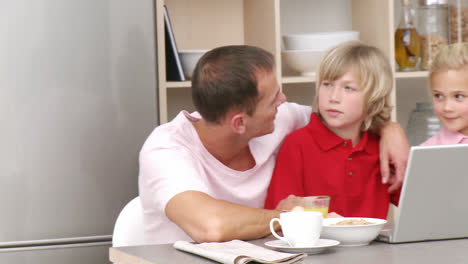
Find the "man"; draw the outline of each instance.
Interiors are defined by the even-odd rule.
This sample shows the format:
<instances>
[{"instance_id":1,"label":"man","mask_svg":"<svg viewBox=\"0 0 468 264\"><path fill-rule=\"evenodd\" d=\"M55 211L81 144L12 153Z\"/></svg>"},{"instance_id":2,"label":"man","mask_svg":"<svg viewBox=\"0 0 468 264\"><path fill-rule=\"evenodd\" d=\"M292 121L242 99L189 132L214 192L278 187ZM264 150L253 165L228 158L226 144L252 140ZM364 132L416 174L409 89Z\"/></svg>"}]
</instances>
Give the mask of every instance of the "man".
<instances>
[{"instance_id":1,"label":"man","mask_svg":"<svg viewBox=\"0 0 468 264\"><path fill-rule=\"evenodd\" d=\"M182 111L174 120L155 129L144 144L140 154L140 169L139 182L140 194L144 211L146 243L169 243L179 240L193 240L199 242L215 242L236 239L247 240L260 238L270 234L269 225L270 218L278 217L282 209L289 209L291 202L283 201L275 211L262 209L278 151L283 139L291 132L307 124L311 113L310 107L285 102L286 98L279 88L274 69L274 59L271 54L259 48L250 46L227 46L211 50L202 57L195 68L192 81L192 96L197 112L192 114ZM409 147L403 132L397 124L389 124L382 132L382 147L383 173L387 170L384 180L390 182L392 190L400 187ZM397 170L396 176L388 178L388 162L392 160ZM389 146L394 150L388 151Z\"/></svg>"}]
</instances>

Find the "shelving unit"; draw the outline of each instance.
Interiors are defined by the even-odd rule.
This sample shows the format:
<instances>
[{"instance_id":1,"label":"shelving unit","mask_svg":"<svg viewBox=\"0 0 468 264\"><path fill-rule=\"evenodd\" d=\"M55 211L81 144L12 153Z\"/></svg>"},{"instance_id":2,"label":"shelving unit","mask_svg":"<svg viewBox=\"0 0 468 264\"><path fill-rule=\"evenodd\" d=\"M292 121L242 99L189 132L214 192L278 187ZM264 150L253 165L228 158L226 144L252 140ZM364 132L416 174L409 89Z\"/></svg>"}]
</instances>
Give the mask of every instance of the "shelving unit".
<instances>
[{"instance_id":1,"label":"shelving unit","mask_svg":"<svg viewBox=\"0 0 468 264\"><path fill-rule=\"evenodd\" d=\"M159 119L161 124L171 120L181 109L193 110L190 97L190 82L166 82L163 9L164 3L168 8L177 44L179 49L210 49L223 45L242 44L255 45L263 48L274 54L277 62L276 69L279 82L287 96L291 89L296 93L310 92L306 89L314 89L315 77L292 76L282 67L281 54L281 33L282 24L288 21L282 21L281 5L297 5L297 16L303 14L305 19L310 16L319 16L325 19L335 19L334 14L322 14L318 7L332 1L270 0L155 0L156 14L157 53L158 57ZM360 32L360 40L381 48L390 59L394 70L394 45L393 41L395 18L395 5L394 0L344 0L344 4L349 6L350 23L346 27L338 30L347 30L352 29ZM427 72L395 72L395 80L404 79L423 78L427 76ZM395 106L392 117L396 121L397 101L397 89L393 89L392 101ZM299 89L289 87L302 87Z\"/></svg>"}]
</instances>

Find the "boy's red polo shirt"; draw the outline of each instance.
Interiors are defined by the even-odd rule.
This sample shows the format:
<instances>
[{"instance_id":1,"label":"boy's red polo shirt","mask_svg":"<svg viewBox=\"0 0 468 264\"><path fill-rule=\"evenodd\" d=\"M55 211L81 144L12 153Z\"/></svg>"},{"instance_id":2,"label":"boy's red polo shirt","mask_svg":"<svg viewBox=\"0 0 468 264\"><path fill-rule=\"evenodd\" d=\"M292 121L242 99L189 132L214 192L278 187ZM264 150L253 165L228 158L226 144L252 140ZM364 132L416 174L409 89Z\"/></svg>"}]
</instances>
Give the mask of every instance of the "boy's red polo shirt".
<instances>
[{"instance_id":1,"label":"boy's red polo shirt","mask_svg":"<svg viewBox=\"0 0 468 264\"><path fill-rule=\"evenodd\" d=\"M388 195L388 185L382 184L381 178L379 156L379 136L369 132L363 132L361 139L354 148L351 140L344 140L329 130L320 120L315 113L312 113L310 121L308 125L290 134L285 140L280 150L266 199L265 208L274 209L280 201L289 195L304 196L327 195L331 197L329 211L348 217L364 217L387 218L389 202L398 205L399 191L392 195Z\"/></svg>"}]
</instances>

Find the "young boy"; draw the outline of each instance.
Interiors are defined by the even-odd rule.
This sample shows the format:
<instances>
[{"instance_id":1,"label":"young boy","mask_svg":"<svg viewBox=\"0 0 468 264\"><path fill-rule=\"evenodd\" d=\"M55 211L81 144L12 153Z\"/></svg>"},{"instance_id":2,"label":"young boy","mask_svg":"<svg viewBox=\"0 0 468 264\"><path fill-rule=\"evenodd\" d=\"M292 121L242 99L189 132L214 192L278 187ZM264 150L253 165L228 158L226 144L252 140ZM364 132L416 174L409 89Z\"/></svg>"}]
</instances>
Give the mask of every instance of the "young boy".
<instances>
[{"instance_id":1,"label":"young boy","mask_svg":"<svg viewBox=\"0 0 468 264\"><path fill-rule=\"evenodd\" d=\"M331 197L329 211L348 217L356 216L365 217L386 218L390 201L397 204L400 192L390 195L388 191L388 185L382 183L379 162L379 138L378 133L384 123L390 119L391 108L389 98L393 85L391 67L386 57L377 48L353 41L345 43L333 48L325 54L319 69L316 94L314 105L314 112L308 125L290 134L285 140L279 153L265 203L265 208L275 208L280 201L289 195L304 196L327 195Z\"/></svg>"},{"instance_id":2,"label":"young boy","mask_svg":"<svg viewBox=\"0 0 468 264\"><path fill-rule=\"evenodd\" d=\"M468 143L468 43L458 43L444 46L436 56L430 68L429 78L432 100L434 106L434 110L443 125L444 125L440 132L420 145L435 145Z\"/></svg>"}]
</instances>

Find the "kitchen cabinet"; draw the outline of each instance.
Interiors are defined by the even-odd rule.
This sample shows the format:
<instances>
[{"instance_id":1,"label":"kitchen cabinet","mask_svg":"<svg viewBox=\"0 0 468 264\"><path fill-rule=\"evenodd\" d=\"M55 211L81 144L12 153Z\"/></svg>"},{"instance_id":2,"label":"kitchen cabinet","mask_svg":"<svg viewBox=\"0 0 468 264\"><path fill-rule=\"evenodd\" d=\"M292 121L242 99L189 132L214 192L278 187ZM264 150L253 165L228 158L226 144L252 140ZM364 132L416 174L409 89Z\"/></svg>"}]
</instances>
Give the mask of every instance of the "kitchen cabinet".
<instances>
[{"instance_id":1,"label":"kitchen cabinet","mask_svg":"<svg viewBox=\"0 0 468 264\"><path fill-rule=\"evenodd\" d=\"M331 0L327 1L313 0L155 0L158 79L159 120L161 124L171 120L181 109L194 110L191 100L190 81L174 82L166 80L163 6L168 7L174 33L179 50L186 49L211 49L221 45L242 44L255 45L266 49L275 56L277 63L276 68L278 80L284 93L288 96L288 101L311 105L315 88L315 76L305 77L292 74L282 62L281 55L283 34L344 30L355 30L360 32L360 41L379 47L390 59L393 69L395 69L394 56L394 33L399 1L389 0ZM408 97L407 91L399 96L399 89L404 89L409 86L424 86L427 72L395 72L395 88L392 93L392 102L395 107L392 116L393 120L398 120L402 117L402 125L405 126L405 119L414 104ZM404 111L400 114L400 97L403 97ZM411 96L420 98L420 91Z\"/></svg>"}]
</instances>

